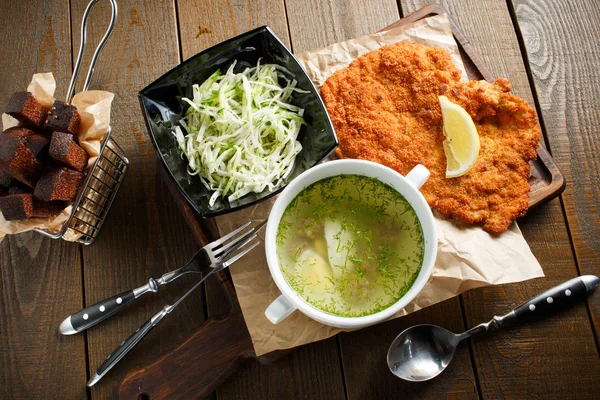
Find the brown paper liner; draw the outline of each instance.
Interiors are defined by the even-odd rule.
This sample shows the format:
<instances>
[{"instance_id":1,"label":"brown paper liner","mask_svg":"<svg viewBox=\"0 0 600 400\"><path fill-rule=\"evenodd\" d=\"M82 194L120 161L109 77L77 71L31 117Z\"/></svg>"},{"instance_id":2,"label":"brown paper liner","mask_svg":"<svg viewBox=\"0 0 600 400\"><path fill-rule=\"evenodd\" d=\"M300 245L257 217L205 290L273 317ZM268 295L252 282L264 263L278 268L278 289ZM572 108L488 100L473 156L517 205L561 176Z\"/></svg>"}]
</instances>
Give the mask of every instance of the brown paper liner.
<instances>
[{"instance_id":1,"label":"brown paper liner","mask_svg":"<svg viewBox=\"0 0 600 400\"><path fill-rule=\"evenodd\" d=\"M431 278L422 291L409 305L394 317L399 317L453 297L469 289L489 285L521 281L544 276L540 266L515 222L504 234L492 236L478 227L460 228L441 218L435 217L438 233L438 249L437 258ZM257 356L276 350L291 348L331 337L343 330L321 324L296 311L277 326L268 321L264 314L266 307L281 294L269 274L263 246L247 255L230 268L237 295ZM407 40L412 40L433 47L442 47L449 51L457 67L462 70L465 80L466 75L447 16L441 15L422 20L413 24L333 45L329 47L296 55L318 87L334 72L346 66L354 59L367 52L389 44ZM254 207L216 218L222 234L233 230L247 220L261 221L267 219L275 199L271 199Z\"/></svg>"},{"instance_id":2,"label":"brown paper liner","mask_svg":"<svg viewBox=\"0 0 600 400\"><path fill-rule=\"evenodd\" d=\"M88 170L99 154L101 144L108 130L110 120L111 104L115 94L109 92L92 90L76 94L73 98L71 103L76 106L81 117L81 124L78 136L80 146L89 153ZM8 234L16 234L37 229L43 229L53 233L58 233L71 214L72 207L68 206L59 215L49 218L34 218L22 221L6 221L0 212L0 242ZM52 73L39 73L34 75L27 89L45 107L50 108L55 100L53 96L56 88L56 84ZM13 126L18 126L19 122L15 119L6 114L2 114L3 131ZM69 241L76 241L80 235L68 231L62 238Z\"/></svg>"}]
</instances>

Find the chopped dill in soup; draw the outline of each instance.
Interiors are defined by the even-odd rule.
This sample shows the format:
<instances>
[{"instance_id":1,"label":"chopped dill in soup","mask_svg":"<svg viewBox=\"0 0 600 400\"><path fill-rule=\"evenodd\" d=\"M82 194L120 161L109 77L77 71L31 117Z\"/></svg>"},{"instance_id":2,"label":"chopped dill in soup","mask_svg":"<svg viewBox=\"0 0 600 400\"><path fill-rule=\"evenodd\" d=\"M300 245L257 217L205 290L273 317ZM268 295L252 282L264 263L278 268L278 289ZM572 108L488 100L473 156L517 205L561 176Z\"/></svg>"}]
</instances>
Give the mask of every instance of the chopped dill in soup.
<instances>
[{"instance_id":1,"label":"chopped dill in soup","mask_svg":"<svg viewBox=\"0 0 600 400\"><path fill-rule=\"evenodd\" d=\"M389 307L404 295L411 287L421 268L424 252L424 240L421 226L414 210L403 196L391 187L374 178L357 175L341 175L321 180L307 187L294 198L284 212L278 228L276 239L278 260L285 278L292 288L306 301L315 307L331 314L350 317L370 315Z\"/></svg>"}]
</instances>

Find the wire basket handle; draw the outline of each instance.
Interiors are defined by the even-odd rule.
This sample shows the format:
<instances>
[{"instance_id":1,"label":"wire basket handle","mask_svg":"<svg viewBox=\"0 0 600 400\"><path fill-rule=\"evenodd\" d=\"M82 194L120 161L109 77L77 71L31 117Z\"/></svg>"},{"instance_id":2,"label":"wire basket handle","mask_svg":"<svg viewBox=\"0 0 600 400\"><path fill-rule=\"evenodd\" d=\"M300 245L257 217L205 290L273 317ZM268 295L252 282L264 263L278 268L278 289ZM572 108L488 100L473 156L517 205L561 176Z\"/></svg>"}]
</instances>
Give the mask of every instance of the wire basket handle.
<instances>
[{"instance_id":1,"label":"wire basket handle","mask_svg":"<svg viewBox=\"0 0 600 400\"><path fill-rule=\"evenodd\" d=\"M81 31L81 39L79 51L69 86L66 98L67 102L71 101L75 87L75 85L81 64L82 58L86 43L86 31L88 15L92 8L99 0L91 0L84 12L82 20ZM112 11L111 20L107 30L97 47L92 57L89 68L82 91L88 90L96 61L101 50L110 36L115 25L118 13L118 8L116 0L109 0L112 7Z\"/></svg>"}]
</instances>

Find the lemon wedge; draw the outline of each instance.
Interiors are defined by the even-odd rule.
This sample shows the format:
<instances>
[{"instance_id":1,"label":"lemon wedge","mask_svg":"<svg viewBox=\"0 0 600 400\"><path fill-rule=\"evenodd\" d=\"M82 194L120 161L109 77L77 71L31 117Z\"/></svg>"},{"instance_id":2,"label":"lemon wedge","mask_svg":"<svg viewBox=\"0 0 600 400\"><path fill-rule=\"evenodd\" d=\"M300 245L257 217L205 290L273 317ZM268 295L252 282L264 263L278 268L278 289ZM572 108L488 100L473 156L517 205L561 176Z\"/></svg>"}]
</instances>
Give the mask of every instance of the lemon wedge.
<instances>
[{"instance_id":1,"label":"lemon wedge","mask_svg":"<svg viewBox=\"0 0 600 400\"><path fill-rule=\"evenodd\" d=\"M439 96L439 100L443 116L444 132L445 138L443 145L447 161L446 174L446 178L453 178L461 176L469 172L475 164L479 153L480 145L479 137L475 126L470 115L460 106L451 102L446 96Z\"/></svg>"}]
</instances>

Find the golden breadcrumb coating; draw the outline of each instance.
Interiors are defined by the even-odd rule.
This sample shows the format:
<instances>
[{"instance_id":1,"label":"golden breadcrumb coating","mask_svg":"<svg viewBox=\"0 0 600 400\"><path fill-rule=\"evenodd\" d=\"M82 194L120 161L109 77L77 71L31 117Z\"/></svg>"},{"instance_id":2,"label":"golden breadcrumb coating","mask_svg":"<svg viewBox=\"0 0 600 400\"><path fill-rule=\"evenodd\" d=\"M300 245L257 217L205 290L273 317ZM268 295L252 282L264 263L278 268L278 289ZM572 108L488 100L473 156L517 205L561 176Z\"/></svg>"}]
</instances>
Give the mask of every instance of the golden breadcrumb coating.
<instances>
[{"instance_id":1,"label":"golden breadcrumb coating","mask_svg":"<svg viewBox=\"0 0 600 400\"><path fill-rule=\"evenodd\" d=\"M515 218L523 216L528 208L528 200L530 168L528 161L535 159L540 133L535 111L522 99L509 93L512 87L507 79L499 79L492 84L485 81L460 82L461 73L454 65L448 52L439 48L431 48L412 42L404 42L386 46L361 56L348 66L332 75L321 88L321 94L336 130L340 144L335 153L341 158L356 158L374 161L390 167L404 175L419 163L430 169L431 176L421 190L430 205L444 216L465 224L482 224L484 230L494 233L505 232ZM444 139L442 114L438 98L443 95L463 107L472 117L480 137L480 154L474 166L465 176L445 179L446 159L442 143Z\"/></svg>"}]
</instances>

